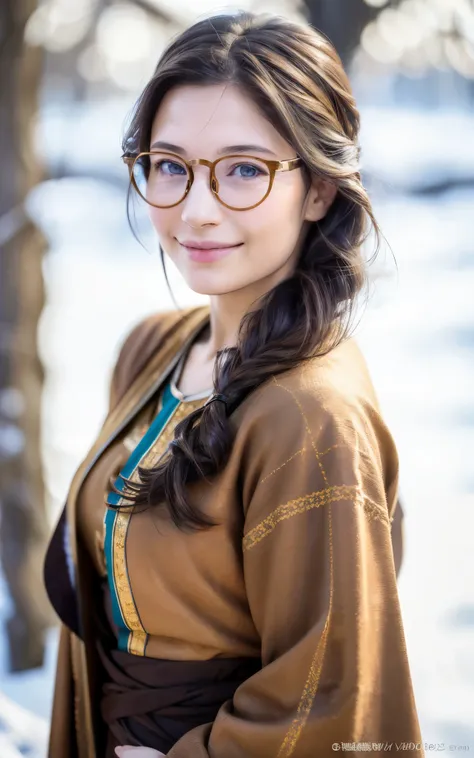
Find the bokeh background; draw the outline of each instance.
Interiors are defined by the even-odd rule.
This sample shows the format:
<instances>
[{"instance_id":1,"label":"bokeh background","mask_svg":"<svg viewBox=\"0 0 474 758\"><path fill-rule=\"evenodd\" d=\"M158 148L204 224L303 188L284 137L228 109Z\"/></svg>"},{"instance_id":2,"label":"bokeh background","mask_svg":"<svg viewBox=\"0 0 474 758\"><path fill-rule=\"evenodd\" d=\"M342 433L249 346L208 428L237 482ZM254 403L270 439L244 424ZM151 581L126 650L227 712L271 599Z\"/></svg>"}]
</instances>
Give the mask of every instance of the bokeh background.
<instances>
[{"instance_id":1,"label":"bokeh background","mask_svg":"<svg viewBox=\"0 0 474 758\"><path fill-rule=\"evenodd\" d=\"M273 12L313 23L331 38L349 70L362 115L363 170L387 244L372 267L372 295L356 334L367 358L385 414L400 449L401 487L406 513L406 551L399 584L409 656L424 740L452 754L474 749L474 473L474 241L474 0L241 0L239 6L204 0L1 0L0 17L0 756L44 758L52 696L57 630L42 589L41 566L45 545L76 467L96 435L105 412L110 373L122 338L141 317L173 306L160 265L157 241L139 216L141 247L128 229L125 206L128 177L120 158L122 133L134 103L168 40L198 18L241 8ZM189 291L170 263L168 269L173 290L181 307L202 302L206 299Z\"/></svg>"}]
</instances>

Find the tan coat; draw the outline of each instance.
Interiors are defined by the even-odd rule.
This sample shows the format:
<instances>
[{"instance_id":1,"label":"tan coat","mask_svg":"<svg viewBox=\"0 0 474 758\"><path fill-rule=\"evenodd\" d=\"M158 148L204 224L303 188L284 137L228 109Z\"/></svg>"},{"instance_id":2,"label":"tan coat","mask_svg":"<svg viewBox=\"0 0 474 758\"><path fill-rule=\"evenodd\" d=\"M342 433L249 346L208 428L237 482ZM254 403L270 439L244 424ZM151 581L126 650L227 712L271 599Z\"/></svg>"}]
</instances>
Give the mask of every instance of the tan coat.
<instances>
[{"instance_id":1,"label":"tan coat","mask_svg":"<svg viewBox=\"0 0 474 758\"><path fill-rule=\"evenodd\" d=\"M398 460L393 441L382 419L365 364L355 344L350 339L326 356L274 377L249 396L231 416L236 439L227 465L210 483L200 482L189 488L190 498L204 511L220 520L219 527L190 536L177 530L154 509L153 518L163 518L156 535L157 574L167 578L154 601L163 612L163 626L157 623L155 656L182 659L262 654L263 668L244 682L219 712L214 722L191 730L168 753L169 758L252 758L263 757L325 758L333 753L332 743L369 742L374 756L385 751L375 743L421 742L414 703L397 592L394 551L399 562ZM75 475L67 499L67 533L78 591L77 620L64 599L65 590L50 589L59 559L58 541L53 539L46 570L46 584L63 620L84 639L62 626L49 758L99 758L93 738L99 718L97 669L93 642L94 566L77 535L76 503L87 473L160 386L209 315L207 307L155 316L138 326L123 346L113 377L110 411L95 445ZM136 543L146 550L146 525L137 520ZM141 588L139 559L133 565L134 587ZM144 594L140 613L154 617ZM390 530L396 526L395 551ZM180 572L179 584L170 580Z\"/></svg>"}]
</instances>

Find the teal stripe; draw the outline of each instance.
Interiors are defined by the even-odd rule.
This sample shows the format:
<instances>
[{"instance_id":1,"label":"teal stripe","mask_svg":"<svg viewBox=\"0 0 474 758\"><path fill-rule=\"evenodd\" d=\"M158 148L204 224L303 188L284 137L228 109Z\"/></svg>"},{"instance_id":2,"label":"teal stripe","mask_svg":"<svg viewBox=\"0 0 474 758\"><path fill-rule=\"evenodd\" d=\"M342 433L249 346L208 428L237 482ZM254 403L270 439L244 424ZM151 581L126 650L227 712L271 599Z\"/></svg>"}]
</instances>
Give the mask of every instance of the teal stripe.
<instances>
[{"instance_id":1,"label":"teal stripe","mask_svg":"<svg viewBox=\"0 0 474 758\"><path fill-rule=\"evenodd\" d=\"M163 401L163 406L160 412L156 417L124 465L120 473L123 476L129 478L133 473L142 459L156 442L166 423L171 415L179 404L180 400L174 397L167 386L165 390ZM113 505L118 505L122 497L114 492L110 492L107 498L107 503ZM125 484L119 475L115 483L116 488L123 492Z\"/></svg>"},{"instance_id":2,"label":"teal stripe","mask_svg":"<svg viewBox=\"0 0 474 758\"><path fill-rule=\"evenodd\" d=\"M125 477L130 478L142 460L157 441L166 424L181 401L171 394L169 382L165 388L163 396L163 407L133 451L121 470L120 474ZM126 625L121 610L113 573L113 537L115 523L119 510L112 508L107 508L104 521L105 527L104 552L106 560L107 574L112 603L112 610L114 622L118 628L118 646L120 650L127 651L129 634L131 630ZM107 498L107 504L116 506L120 504L122 497L118 493L110 492ZM119 475L115 481L115 487L123 493L126 484Z\"/></svg>"}]
</instances>

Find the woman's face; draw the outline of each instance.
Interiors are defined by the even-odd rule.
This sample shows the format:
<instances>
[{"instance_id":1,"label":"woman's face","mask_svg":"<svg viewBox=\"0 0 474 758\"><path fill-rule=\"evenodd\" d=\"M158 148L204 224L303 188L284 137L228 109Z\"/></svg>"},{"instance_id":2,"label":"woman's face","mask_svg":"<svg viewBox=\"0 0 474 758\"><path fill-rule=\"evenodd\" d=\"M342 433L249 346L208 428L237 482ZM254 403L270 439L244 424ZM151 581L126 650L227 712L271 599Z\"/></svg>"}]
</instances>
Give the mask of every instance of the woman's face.
<instances>
[{"instance_id":1,"label":"woman's face","mask_svg":"<svg viewBox=\"0 0 474 758\"><path fill-rule=\"evenodd\" d=\"M200 294L218 295L248 288L258 296L291 275L309 222L323 217L329 204L328 193L323 191L321 184L312 186L307 192L301 168L276 174L272 190L264 202L253 209L241 211L228 209L215 198L209 186L209 167L200 165L194 167L194 182L189 193L181 203L167 210L149 206L150 216L164 251L173 261L191 289ZM166 142L181 148L183 157L215 160L225 152L236 153L227 146L244 145L260 146L262 150L246 149L242 153L275 160L284 160L296 157L294 149L261 114L256 105L235 85L186 85L170 90L162 101L152 126L150 150L164 149L153 146L157 142ZM224 246L235 245L217 260L199 260L183 243L220 243ZM250 182L255 172L242 159L242 165L232 170ZM167 163L161 170L168 172L181 170Z\"/></svg>"}]
</instances>

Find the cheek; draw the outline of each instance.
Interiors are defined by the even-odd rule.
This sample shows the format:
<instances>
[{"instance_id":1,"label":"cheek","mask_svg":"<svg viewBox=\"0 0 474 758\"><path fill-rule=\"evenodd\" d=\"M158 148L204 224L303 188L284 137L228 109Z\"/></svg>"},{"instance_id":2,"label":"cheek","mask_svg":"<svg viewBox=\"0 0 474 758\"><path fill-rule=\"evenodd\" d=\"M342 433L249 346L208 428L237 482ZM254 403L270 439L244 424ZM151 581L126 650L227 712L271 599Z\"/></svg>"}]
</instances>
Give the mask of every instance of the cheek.
<instances>
[{"instance_id":1,"label":"cheek","mask_svg":"<svg viewBox=\"0 0 474 758\"><path fill-rule=\"evenodd\" d=\"M281 193L281 196L269 197L262 206L255 209L249 213L246 226L248 239L252 245L266 251L265 257L269 260L273 256L280 258L290 255L299 235L302 223L301 214L301 204L297 202L292 193Z\"/></svg>"},{"instance_id":2,"label":"cheek","mask_svg":"<svg viewBox=\"0 0 474 758\"><path fill-rule=\"evenodd\" d=\"M170 209L164 210L150 206L149 209L149 217L152 224L159 237L163 239L167 237L170 234L173 227L174 209Z\"/></svg>"}]
</instances>

